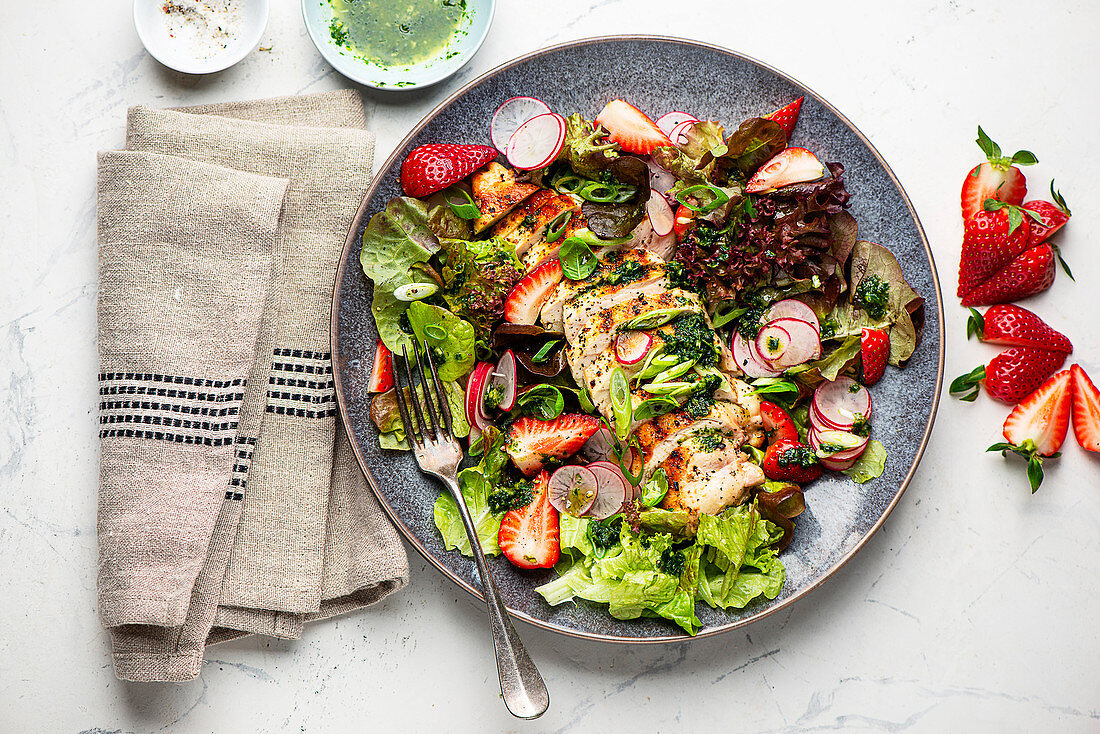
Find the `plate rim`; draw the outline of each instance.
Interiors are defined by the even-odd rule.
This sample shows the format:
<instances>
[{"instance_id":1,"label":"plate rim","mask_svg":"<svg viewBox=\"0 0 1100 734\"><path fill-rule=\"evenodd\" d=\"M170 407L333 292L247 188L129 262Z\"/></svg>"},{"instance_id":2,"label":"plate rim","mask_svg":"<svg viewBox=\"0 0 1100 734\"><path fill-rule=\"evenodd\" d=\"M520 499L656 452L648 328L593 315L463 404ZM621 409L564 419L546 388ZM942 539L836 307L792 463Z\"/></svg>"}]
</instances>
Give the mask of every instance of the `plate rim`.
<instances>
[{"instance_id":1,"label":"plate rim","mask_svg":"<svg viewBox=\"0 0 1100 734\"><path fill-rule=\"evenodd\" d=\"M927 448L940 403L945 365L944 312L942 294L935 259L922 223L904 186L879 151L857 126L830 103L804 84L785 73L746 54L708 42L663 35L639 34L615 34L583 38L548 46L509 60L483 73L448 96L425 115L395 147L377 171L388 170L414 137L447 107L479 84L522 63L562 50L601 43L628 41L658 41L702 48L739 58L775 74L812 97L845 124L871 152L897 188L913 220L929 263L936 297L936 319L939 337L936 379L931 408L915 457L896 494L878 519L859 541L809 585L781 602L749 617L703 630L693 636L685 634L640 638L596 633L565 627L532 617L524 612L506 607L513 618L551 632L589 641L648 645L681 642L715 636L747 626L786 609L818 588L840 571L878 532L907 490ZM384 511L406 541L445 577L483 603L485 599L480 590L456 575L429 552L389 505L380 490L348 426L346 398L336 371L339 337L339 298L349 254L368 204L383 179L375 174L353 219L340 256L335 278L330 318L330 348L333 355L334 382L339 412L358 464Z\"/></svg>"}]
</instances>

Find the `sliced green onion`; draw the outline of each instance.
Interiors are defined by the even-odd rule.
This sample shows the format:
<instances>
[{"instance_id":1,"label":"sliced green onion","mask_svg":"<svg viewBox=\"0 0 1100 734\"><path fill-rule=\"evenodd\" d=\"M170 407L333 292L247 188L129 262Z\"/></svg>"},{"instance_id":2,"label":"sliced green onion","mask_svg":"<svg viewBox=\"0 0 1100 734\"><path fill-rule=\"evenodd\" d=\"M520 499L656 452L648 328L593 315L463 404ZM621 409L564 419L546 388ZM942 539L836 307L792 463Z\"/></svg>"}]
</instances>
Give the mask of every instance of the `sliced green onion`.
<instances>
[{"instance_id":1,"label":"sliced green onion","mask_svg":"<svg viewBox=\"0 0 1100 734\"><path fill-rule=\"evenodd\" d=\"M553 339L545 343L531 358L532 362L540 364L548 361L555 346L559 344L561 340L557 339Z\"/></svg>"},{"instance_id":2,"label":"sliced green onion","mask_svg":"<svg viewBox=\"0 0 1100 734\"><path fill-rule=\"evenodd\" d=\"M644 364L643 369L634 378L639 381L652 378L664 370L677 364L680 362L680 356L669 354L661 354L658 356L650 356ZM652 350L651 355L657 352L659 350Z\"/></svg>"},{"instance_id":3,"label":"sliced green onion","mask_svg":"<svg viewBox=\"0 0 1100 734\"><path fill-rule=\"evenodd\" d=\"M632 401L627 379L621 368L617 367L613 369L610 385L610 396L615 418L615 434L619 440L625 440L629 434L633 422L632 409Z\"/></svg>"},{"instance_id":4,"label":"sliced green onion","mask_svg":"<svg viewBox=\"0 0 1100 734\"><path fill-rule=\"evenodd\" d=\"M577 231L570 236L580 240L592 247L603 247L613 245L624 244L633 241L633 237L611 238L601 238L596 236L585 228Z\"/></svg>"},{"instance_id":5,"label":"sliced green onion","mask_svg":"<svg viewBox=\"0 0 1100 734\"><path fill-rule=\"evenodd\" d=\"M549 222L545 242L551 243L555 242L562 237L573 215L573 210L568 210L559 214Z\"/></svg>"},{"instance_id":6,"label":"sliced green onion","mask_svg":"<svg viewBox=\"0 0 1100 734\"><path fill-rule=\"evenodd\" d=\"M581 197L591 202L598 203L610 203L615 201L619 190L619 186L600 182L589 182L577 192Z\"/></svg>"},{"instance_id":7,"label":"sliced green onion","mask_svg":"<svg viewBox=\"0 0 1100 734\"><path fill-rule=\"evenodd\" d=\"M651 394L656 395L679 396L689 394L695 389L695 382L687 382L679 381L677 382L651 383L640 387L641 389Z\"/></svg>"},{"instance_id":8,"label":"sliced green onion","mask_svg":"<svg viewBox=\"0 0 1100 734\"><path fill-rule=\"evenodd\" d=\"M666 309L658 309L626 321L619 326L619 330L648 330L657 328L668 323L677 317L685 313L689 313L691 309L679 308L668 308Z\"/></svg>"},{"instance_id":9,"label":"sliced green onion","mask_svg":"<svg viewBox=\"0 0 1100 734\"><path fill-rule=\"evenodd\" d=\"M652 378L652 382L657 383L664 383L672 381L688 372L696 364L696 360L686 360L665 370Z\"/></svg>"},{"instance_id":10,"label":"sliced green onion","mask_svg":"<svg viewBox=\"0 0 1100 734\"><path fill-rule=\"evenodd\" d=\"M613 203L624 203L634 198L637 193L637 187L630 185L620 185L613 201Z\"/></svg>"},{"instance_id":11,"label":"sliced green onion","mask_svg":"<svg viewBox=\"0 0 1100 734\"><path fill-rule=\"evenodd\" d=\"M435 294L439 290L439 286L435 283L429 282L420 282L407 284L400 286L394 290L394 296L398 301L409 302L421 300Z\"/></svg>"},{"instance_id":12,"label":"sliced green onion","mask_svg":"<svg viewBox=\"0 0 1100 734\"><path fill-rule=\"evenodd\" d=\"M658 468L653 474L643 487L641 497L641 502L644 507L653 507L660 503L666 495L669 488L668 483L667 476L663 468Z\"/></svg>"},{"instance_id":13,"label":"sliced green onion","mask_svg":"<svg viewBox=\"0 0 1100 734\"><path fill-rule=\"evenodd\" d=\"M689 209L698 213L706 213L718 208L729 201L729 196L719 188L708 184L699 184L682 189L676 193L676 200ZM689 198L702 199L707 197L701 204L697 205L688 201Z\"/></svg>"},{"instance_id":14,"label":"sliced green onion","mask_svg":"<svg viewBox=\"0 0 1100 734\"><path fill-rule=\"evenodd\" d=\"M444 199L451 210L455 215L463 219L477 219L481 216L481 212L476 205L470 193L464 189L458 188L452 188L444 195ZM462 198L456 199L453 192L460 194Z\"/></svg>"},{"instance_id":15,"label":"sliced green onion","mask_svg":"<svg viewBox=\"0 0 1100 734\"><path fill-rule=\"evenodd\" d=\"M436 324L426 324L423 328L426 337L439 341L445 340L447 337L447 331L442 327Z\"/></svg>"},{"instance_id":16,"label":"sliced green onion","mask_svg":"<svg viewBox=\"0 0 1100 734\"><path fill-rule=\"evenodd\" d=\"M637 435L632 435L627 446L619 456L619 465L623 474L627 479L631 486L636 487L640 484L644 471L644 464L639 470L637 474L633 474L631 471L635 449L640 459L642 456L641 445ZM623 462L629 457L630 465Z\"/></svg>"},{"instance_id":17,"label":"sliced green onion","mask_svg":"<svg viewBox=\"0 0 1100 734\"><path fill-rule=\"evenodd\" d=\"M574 194L580 191L588 182L588 180L580 176L573 174L562 174L552 180L551 186L560 193L570 194Z\"/></svg>"}]
</instances>

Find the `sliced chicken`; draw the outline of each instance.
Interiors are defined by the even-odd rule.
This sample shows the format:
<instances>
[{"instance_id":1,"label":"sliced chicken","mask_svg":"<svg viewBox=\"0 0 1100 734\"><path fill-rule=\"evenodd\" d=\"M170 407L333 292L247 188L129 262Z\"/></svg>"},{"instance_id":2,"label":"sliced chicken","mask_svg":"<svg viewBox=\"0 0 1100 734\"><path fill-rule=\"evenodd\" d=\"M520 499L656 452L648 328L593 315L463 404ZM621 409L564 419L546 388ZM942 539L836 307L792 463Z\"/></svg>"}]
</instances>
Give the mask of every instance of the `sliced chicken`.
<instances>
[{"instance_id":1,"label":"sliced chicken","mask_svg":"<svg viewBox=\"0 0 1100 734\"><path fill-rule=\"evenodd\" d=\"M515 171L495 162L491 162L484 168L474 174L471 179L472 195L481 215L473 224L473 233L478 234L496 223L521 202L540 189L536 184L517 182Z\"/></svg>"},{"instance_id":2,"label":"sliced chicken","mask_svg":"<svg viewBox=\"0 0 1100 734\"><path fill-rule=\"evenodd\" d=\"M697 437L692 436L677 446L661 465L667 476L669 489L662 503L663 508L673 510L686 509L714 515L731 505L739 504L747 498L752 487L762 484L766 478L759 466L750 462L734 441L723 438L720 448L704 450L698 444Z\"/></svg>"},{"instance_id":3,"label":"sliced chicken","mask_svg":"<svg viewBox=\"0 0 1100 734\"><path fill-rule=\"evenodd\" d=\"M542 189L533 194L499 221L490 232L494 236L499 236L515 245L517 255L522 256L534 244L544 241L547 226L560 214L575 209L577 205L573 199L546 189Z\"/></svg>"},{"instance_id":4,"label":"sliced chicken","mask_svg":"<svg viewBox=\"0 0 1100 734\"><path fill-rule=\"evenodd\" d=\"M527 252L523 255L521 259L527 272L531 272L540 265L558 256L560 248L565 239L572 236L581 230L587 228L583 215L578 211L574 211L562 234L553 242L548 242L544 239L531 245Z\"/></svg>"},{"instance_id":5,"label":"sliced chicken","mask_svg":"<svg viewBox=\"0 0 1100 734\"><path fill-rule=\"evenodd\" d=\"M729 440L739 446L743 441L742 425L745 418L744 408L738 404L726 401L715 401L709 412L702 417L696 418L681 410L658 417L639 427L634 432L641 445L646 478L650 476L682 442L699 430L712 429L721 431L729 436Z\"/></svg>"}]
</instances>

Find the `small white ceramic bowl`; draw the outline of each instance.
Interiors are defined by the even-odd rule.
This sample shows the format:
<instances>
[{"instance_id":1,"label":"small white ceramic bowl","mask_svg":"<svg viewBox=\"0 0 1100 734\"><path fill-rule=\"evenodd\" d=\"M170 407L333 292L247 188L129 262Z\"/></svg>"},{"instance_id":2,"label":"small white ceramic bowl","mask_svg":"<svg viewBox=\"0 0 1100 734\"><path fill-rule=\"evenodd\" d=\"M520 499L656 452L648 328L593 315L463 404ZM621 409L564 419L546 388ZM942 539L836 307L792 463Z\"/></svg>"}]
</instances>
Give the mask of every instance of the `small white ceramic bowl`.
<instances>
[{"instance_id":1,"label":"small white ceramic bowl","mask_svg":"<svg viewBox=\"0 0 1100 734\"><path fill-rule=\"evenodd\" d=\"M451 76L466 64L481 47L492 23L495 10L495 0L467 0L466 5L470 24L464 28L465 34L455 39L435 57L410 66L382 67L367 61L335 43L331 36L330 25L334 15L329 0L302 0L302 12L309 36L324 58L339 72L350 79L366 86L388 90L406 90L431 85Z\"/></svg>"},{"instance_id":2,"label":"small white ceramic bowl","mask_svg":"<svg viewBox=\"0 0 1100 734\"><path fill-rule=\"evenodd\" d=\"M133 8L134 22L138 35L148 52L163 65L178 71L191 74L206 74L224 70L240 61L258 45L266 26L269 13L269 0L170 0L167 4L186 8L194 6L224 7L228 5L236 7L237 11L232 17L234 22L233 37L223 48L215 48L192 42L189 38L192 30L198 30L199 23L195 20L187 21L188 26L183 34L172 36L169 18L164 11L166 0L134 0ZM178 15L172 17L177 26L186 24Z\"/></svg>"}]
</instances>

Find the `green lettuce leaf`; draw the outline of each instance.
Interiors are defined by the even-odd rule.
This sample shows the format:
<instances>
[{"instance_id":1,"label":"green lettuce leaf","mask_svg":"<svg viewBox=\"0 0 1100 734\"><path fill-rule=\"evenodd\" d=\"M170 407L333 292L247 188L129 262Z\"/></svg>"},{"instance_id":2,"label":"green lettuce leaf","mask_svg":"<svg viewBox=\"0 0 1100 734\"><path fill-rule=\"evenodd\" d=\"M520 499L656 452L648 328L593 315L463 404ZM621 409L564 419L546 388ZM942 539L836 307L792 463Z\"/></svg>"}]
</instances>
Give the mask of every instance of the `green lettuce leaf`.
<instances>
[{"instance_id":1,"label":"green lettuce leaf","mask_svg":"<svg viewBox=\"0 0 1100 734\"><path fill-rule=\"evenodd\" d=\"M410 303L407 312L408 321L418 341L433 350L433 357L440 380L453 382L471 370L475 362L475 337L473 325L443 308L427 304L421 301Z\"/></svg>"},{"instance_id":2,"label":"green lettuce leaf","mask_svg":"<svg viewBox=\"0 0 1100 734\"><path fill-rule=\"evenodd\" d=\"M475 327L477 338L485 342L489 340L491 326L502 317L505 299L512 288L524 275L523 267L516 255L514 244L498 237L480 241L469 241L458 239L441 239L442 276L444 281L444 299L455 314L470 322Z\"/></svg>"},{"instance_id":3,"label":"green lettuce leaf","mask_svg":"<svg viewBox=\"0 0 1100 734\"><path fill-rule=\"evenodd\" d=\"M534 589L553 607L579 597L584 599L595 584L589 571L589 565L583 560L567 560L555 566L559 576L555 579Z\"/></svg>"},{"instance_id":4,"label":"green lettuce leaf","mask_svg":"<svg viewBox=\"0 0 1100 734\"><path fill-rule=\"evenodd\" d=\"M762 518L753 504L727 510L718 516L701 515L697 543L708 546L707 559L699 578L699 595L711 606L725 608L742 608L758 596L775 597L782 588L785 571L772 544L782 536L782 529Z\"/></svg>"},{"instance_id":5,"label":"green lettuce leaf","mask_svg":"<svg viewBox=\"0 0 1100 734\"><path fill-rule=\"evenodd\" d=\"M493 487L489 480L477 469L465 469L459 473L458 478L463 498L472 517L483 552L487 555L497 555L501 552L497 541L502 515L495 515L490 512L488 505L488 496ZM446 550L459 550L463 555L472 556L472 551L457 504L449 493L443 493L437 498L433 510L435 523L443 538Z\"/></svg>"},{"instance_id":6,"label":"green lettuce leaf","mask_svg":"<svg viewBox=\"0 0 1100 734\"><path fill-rule=\"evenodd\" d=\"M841 472L853 479L857 483L865 483L880 476L885 468L887 453L883 445L878 440L871 440L862 454L850 468Z\"/></svg>"},{"instance_id":7,"label":"green lettuce leaf","mask_svg":"<svg viewBox=\"0 0 1100 734\"><path fill-rule=\"evenodd\" d=\"M567 161L576 174L587 178L599 179L601 171L607 168L618 156L619 145L606 139L607 131L601 127L597 128L580 114L576 113L567 118L566 140L557 160Z\"/></svg>"},{"instance_id":8,"label":"green lettuce leaf","mask_svg":"<svg viewBox=\"0 0 1100 734\"><path fill-rule=\"evenodd\" d=\"M858 330L856 334L847 336L843 342L832 351L825 355L822 359L809 363L809 370L817 370L821 378L832 381L860 356L860 338Z\"/></svg>"},{"instance_id":9,"label":"green lettuce leaf","mask_svg":"<svg viewBox=\"0 0 1100 734\"><path fill-rule=\"evenodd\" d=\"M579 518L563 513L559 513L559 540L562 554L574 559L593 554L594 549L588 535L588 527L591 521L587 518Z\"/></svg>"},{"instance_id":10,"label":"green lettuce leaf","mask_svg":"<svg viewBox=\"0 0 1100 734\"><path fill-rule=\"evenodd\" d=\"M398 450L407 451L412 449L407 439L403 430L397 430L395 431L379 433L379 442L380 448L388 450Z\"/></svg>"}]
</instances>

